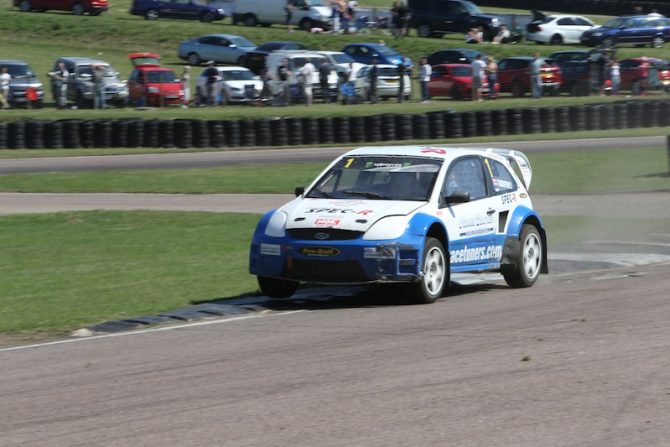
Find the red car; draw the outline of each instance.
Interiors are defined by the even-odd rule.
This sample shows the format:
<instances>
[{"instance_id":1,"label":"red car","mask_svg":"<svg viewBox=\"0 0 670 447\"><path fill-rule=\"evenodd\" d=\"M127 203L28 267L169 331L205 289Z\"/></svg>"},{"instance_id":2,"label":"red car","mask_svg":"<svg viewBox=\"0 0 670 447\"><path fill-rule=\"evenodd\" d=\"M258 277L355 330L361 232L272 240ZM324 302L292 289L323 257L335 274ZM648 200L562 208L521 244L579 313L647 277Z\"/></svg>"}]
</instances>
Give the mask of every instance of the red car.
<instances>
[{"instance_id":1,"label":"red car","mask_svg":"<svg viewBox=\"0 0 670 447\"><path fill-rule=\"evenodd\" d=\"M154 53L133 53L129 55L134 67L129 77L128 86L130 101L136 105L153 106L158 107L166 105L178 105L183 104L184 98L184 91L182 83L173 69L159 66L160 56Z\"/></svg>"},{"instance_id":2,"label":"red car","mask_svg":"<svg viewBox=\"0 0 670 447\"><path fill-rule=\"evenodd\" d=\"M428 83L428 89L431 97L442 96L448 96L455 100L472 98L472 71L469 64L440 64L432 67L432 71L431 78ZM484 77L482 88L483 95L487 96L489 92L489 87L488 80ZM498 85L494 86L498 91Z\"/></svg>"},{"instance_id":3,"label":"red car","mask_svg":"<svg viewBox=\"0 0 670 447\"><path fill-rule=\"evenodd\" d=\"M620 61L621 82L620 87L621 90L630 90L635 94L639 94L646 90L664 90L670 93L670 62L664 60L648 57L639 57L637 58L624 59Z\"/></svg>"},{"instance_id":4,"label":"red car","mask_svg":"<svg viewBox=\"0 0 670 447\"><path fill-rule=\"evenodd\" d=\"M108 10L109 4L108 0L14 0L14 6L19 8L21 12L55 10L70 11L76 15L81 15L87 13L93 16L99 15L102 12Z\"/></svg>"},{"instance_id":5,"label":"red car","mask_svg":"<svg viewBox=\"0 0 670 447\"><path fill-rule=\"evenodd\" d=\"M498 79L500 86L500 91L512 93L513 97L522 97L527 93L531 93L531 66L533 59L532 57L511 57L501 60L498 64ZM562 81L562 77L560 69L551 59L541 58L543 62L541 70L542 90L543 94L547 93L556 94L560 91Z\"/></svg>"}]
</instances>

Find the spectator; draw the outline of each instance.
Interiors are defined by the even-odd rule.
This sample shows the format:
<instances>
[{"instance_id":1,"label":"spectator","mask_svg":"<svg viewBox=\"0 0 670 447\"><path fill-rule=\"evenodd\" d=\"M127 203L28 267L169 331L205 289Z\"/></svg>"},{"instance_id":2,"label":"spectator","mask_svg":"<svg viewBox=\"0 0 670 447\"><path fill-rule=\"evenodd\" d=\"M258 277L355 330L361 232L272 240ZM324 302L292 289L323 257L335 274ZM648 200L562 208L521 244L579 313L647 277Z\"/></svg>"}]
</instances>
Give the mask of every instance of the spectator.
<instances>
[{"instance_id":1,"label":"spectator","mask_svg":"<svg viewBox=\"0 0 670 447\"><path fill-rule=\"evenodd\" d=\"M303 86L303 90L305 97L306 105L311 106L313 102L313 79L316 69L314 65L308 60L299 71L300 78Z\"/></svg>"},{"instance_id":2,"label":"spectator","mask_svg":"<svg viewBox=\"0 0 670 447\"><path fill-rule=\"evenodd\" d=\"M495 60L492 56L488 56L486 65L485 69L485 73L486 73L489 91L489 99L496 99L497 95L496 87L497 83L497 74L498 68L497 64Z\"/></svg>"},{"instance_id":3,"label":"spectator","mask_svg":"<svg viewBox=\"0 0 670 447\"><path fill-rule=\"evenodd\" d=\"M339 0L331 0L330 5L331 3L331 16L333 23L332 32L336 34L340 32L340 23L339 4Z\"/></svg>"},{"instance_id":4,"label":"spectator","mask_svg":"<svg viewBox=\"0 0 670 447\"><path fill-rule=\"evenodd\" d=\"M502 24L500 27L498 34L493 38L492 43L495 44L507 43L510 42L511 34L509 30L506 25Z\"/></svg>"},{"instance_id":5,"label":"spectator","mask_svg":"<svg viewBox=\"0 0 670 447\"><path fill-rule=\"evenodd\" d=\"M482 82L485 70L485 64L482 60L482 56L480 52L471 64L472 78L472 101L482 101Z\"/></svg>"},{"instance_id":6,"label":"spectator","mask_svg":"<svg viewBox=\"0 0 670 447\"><path fill-rule=\"evenodd\" d=\"M346 0L339 0L339 11L341 26L344 34L349 34L349 32L351 17L349 10L350 9Z\"/></svg>"},{"instance_id":7,"label":"spectator","mask_svg":"<svg viewBox=\"0 0 670 447\"><path fill-rule=\"evenodd\" d=\"M542 89L541 70L544 64L540 57L539 53L535 53L531 65L531 82L532 96L535 98L540 98L542 95Z\"/></svg>"},{"instance_id":8,"label":"spectator","mask_svg":"<svg viewBox=\"0 0 670 447\"><path fill-rule=\"evenodd\" d=\"M106 109L105 84L104 80L105 74L105 67L102 65L93 65L93 79L95 91L95 108L100 109Z\"/></svg>"},{"instance_id":9,"label":"spectator","mask_svg":"<svg viewBox=\"0 0 670 447\"><path fill-rule=\"evenodd\" d=\"M403 37L407 36L408 25L410 16L410 10L404 2L400 2L398 13L399 15L399 37Z\"/></svg>"},{"instance_id":10,"label":"spectator","mask_svg":"<svg viewBox=\"0 0 670 447\"><path fill-rule=\"evenodd\" d=\"M377 89L378 75L378 63L377 59L373 59L372 64L370 68L368 76L369 76L369 95L371 103L377 103L378 101Z\"/></svg>"},{"instance_id":11,"label":"spectator","mask_svg":"<svg viewBox=\"0 0 670 447\"><path fill-rule=\"evenodd\" d=\"M610 93L613 97L617 95L620 87L621 78L620 77L620 66L615 56L613 56L609 66L610 72L611 89Z\"/></svg>"},{"instance_id":12,"label":"spectator","mask_svg":"<svg viewBox=\"0 0 670 447\"><path fill-rule=\"evenodd\" d=\"M210 60L207 64L208 66L203 74L206 78L206 97L205 102L209 105L214 105L217 103L216 92L216 86L220 78L219 73L215 66L215 62Z\"/></svg>"},{"instance_id":13,"label":"spectator","mask_svg":"<svg viewBox=\"0 0 670 447\"><path fill-rule=\"evenodd\" d=\"M481 38L479 32L478 28L471 28L466 35L465 40L466 43L471 44L477 44L482 43L482 36Z\"/></svg>"},{"instance_id":14,"label":"spectator","mask_svg":"<svg viewBox=\"0 0 670 447\"><path fill-rule=\"evenodd\" d=\"M189 65L185 65L180 79L181 80L184 94L183 101L183 107L189 107L191 100L191 91L190 84L191 80L190 75L190 71L191 67Z\"/></svg>"},{"instance_id":15,"label":"spectator","mask_svg":"<svg viewBox=\"0 0 670 447\"><path fill-rule=\"evenodd\" d=\"M292 73L289 67L289 62L288 58L284 58L281 65L278 66L277 71L277 79L278 83L277 88L278 98L277 105L282 106L287 106L290 102L290 95L289 80Z\"/></svg>"},{"instance_id":16,"label":"spectator","mask_svg":"<svg viewBox=\"0 0 670 447\"><path fill-rule=\"evenodd\" d=\"M56 70L50 73L49 72L52 84L52 95L57 108L62 109L66 107L67 103L67 83L69 76L69 72L66 68L64 62L59 62Z\"/></svg>"},{"instance_id":17,"label":"spectator","mask_svg":"<svg viewBox=\"0 0 670 447\"><path fill-rule=\"evenodd\" d=\"M404 89L405 83L406 66L402 62L397 65L397 74L399 79L398 84L398 90L397 99L398 103L402 103L405 97Z\"/></svg>"},{"instance_id":18,"label":"spectator","mask_svg":"<svg viewBox=\"0 0 670 447\"><path fill-rule=\"evenodd\" d=\"M320 89L322 94L323 102L325 103L330 101L329 78L332 71L332 67L326 58L322 58L318 68Z\"/></svg>"},{"instance_id":19,"label":"spectator","mask_svg":"<svg viewBox=\"0 0 670 447\"><path fill-rule=\"evenodd\" d=\"M9 98L9 86L11 81L11 77L6 66L3 66L0 70L0 101L3 109L9 109L10 107L8 100Z\"/></svg>"},{"instance_id":20,"label":"spectator","mask_svg":"<svg viewBox=\"0 0 670 447\"><path fill-rule=\"evenodd\" d=\"M294 4L294 0L287 0L286 3L284 10L285 10L285 23L288 29L289 33L293 32L292 17L295 5Z\"/></svg>"},{"instance_id":21,"label":"spectator","mask_svg":"<svg viewBox=\"0 0 670 447\"><path fill-rule=\"evenodd\" d=\"M421 103L427 103L430 98L428 86L432 72L432 68L430 64L428 64L427 58L423 57L420 61L419 70L419 77L421 89Z\"/></svg>"}]
</instances>

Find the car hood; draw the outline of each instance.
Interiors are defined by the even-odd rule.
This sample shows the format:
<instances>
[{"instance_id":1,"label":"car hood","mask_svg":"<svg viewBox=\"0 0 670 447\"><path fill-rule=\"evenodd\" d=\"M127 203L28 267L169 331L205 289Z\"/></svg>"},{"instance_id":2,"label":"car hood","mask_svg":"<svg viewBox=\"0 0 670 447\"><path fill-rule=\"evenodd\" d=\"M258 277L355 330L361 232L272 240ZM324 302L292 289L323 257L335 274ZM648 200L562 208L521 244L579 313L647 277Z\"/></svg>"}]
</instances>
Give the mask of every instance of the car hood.
<instances>
[{"instance_id":1,"label":"car hood","mask_svg":"<svg viewBox=\"0 0 670 447\"><path fill-rule=\"evenodd\" d=\"M233 88L244 89L245 86L248 85L252 84L258 89L262 88L262 81L258 80L230 80L228 81L224 81L224 83L228 86Z\"/></svg>"},{"instance_id":2,"label":"car hood","mask_svg":"<svg viewBox=\"0 0 670 447\"><path fill-rule=\"evenodd\" d=\"M21 78L12 78L10 81L10 87L16 88L25 87L32 87L39 88L43 86L43 85L40 81L33 77L25 77Z\"/></svg>"},{"instance_id":3,"label":"car hood","mask_svg":"<svg viewBox=\"0 0 670 447\"><path fill-rule=\"evenodd\" d=\"M297 199L279 209L287 214L286 229L307 228L334 228L346 230L366 232L376 221L387 216L406 216L425 205L427 202L411 201L367 200L321 199Z\"/></svg>"}]
</instances>

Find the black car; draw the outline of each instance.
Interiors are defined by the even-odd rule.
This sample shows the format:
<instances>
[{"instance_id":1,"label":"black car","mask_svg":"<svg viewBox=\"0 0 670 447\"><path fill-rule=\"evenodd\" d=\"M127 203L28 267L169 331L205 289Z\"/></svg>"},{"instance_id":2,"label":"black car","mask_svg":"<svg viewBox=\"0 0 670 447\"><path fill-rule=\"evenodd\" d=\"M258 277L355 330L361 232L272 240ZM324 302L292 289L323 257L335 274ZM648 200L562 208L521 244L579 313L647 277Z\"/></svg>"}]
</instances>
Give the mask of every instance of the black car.
<instances>
[{"instance_id":1,"label":"black car","mask_svg":"<svg viewBox=\"0 0 670 447\"><path fill-rule=\"evenodd\" d=\"M428 63L432 66L440 64L471 64L477 57L477 55L481 55L481 59L485 61L487 57L487 55L479 51L472 49L453 48L451 49L439 50L427 56Z\"/></svg>"},{"instance_id":2,"label":"black car","mask_svg":"<svg viewBox=\"0 0 670 447\"><path fill-rule=\"evenodd\" d=\"M597 49L593 50L573 50L561 51L553 53L549 56L558 65L561 70L562 76L562 90L568 92L574 96L584 96L590 93L599 91L602 79L602 73L608 57L605 51Z\"/></svg>"},{"instance_id":3,"label":"black car","mask_svg":"<svg viewBox=\"0 0 670 447\"><path fill-rule=\"evenodd\" d=\"M265 67L265 63L267 55L276 50L305 50L308 48L298 42L284 41L272 41L259 45L255 50L247 52L242 61L242 65L258 75Z\"/></svg>"},{"instance_id":4,"label":"black car","mask_svg":"<svg viewBox=\"0 0 670 447\"><path fill-rule=\"evenodd\" d=\"M483 27L484 40L490 41L497 33L500 25L498 17L483 14L479 8L471 2L466 0L409 0L408 5L411 12L410 27L417 29L417 34L421 37L441 37L447 32L466 33L473 28Z\"/></svg>"}]
</instances>

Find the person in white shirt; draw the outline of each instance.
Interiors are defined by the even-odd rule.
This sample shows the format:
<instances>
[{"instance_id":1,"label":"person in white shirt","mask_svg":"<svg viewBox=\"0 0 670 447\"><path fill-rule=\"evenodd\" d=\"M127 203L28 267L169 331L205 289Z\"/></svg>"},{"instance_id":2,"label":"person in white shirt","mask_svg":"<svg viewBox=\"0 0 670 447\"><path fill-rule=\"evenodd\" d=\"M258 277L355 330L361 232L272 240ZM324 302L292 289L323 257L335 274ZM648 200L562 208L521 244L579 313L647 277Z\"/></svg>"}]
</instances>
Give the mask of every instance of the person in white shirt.
<instances>
[{"instance_id":1,"label":"person in white shirt","mask_svg":"<svg viewBox=\"0 0 670 447\"><path fill-rule=\"evenodd\" d=\"M482 60L482 56L480 52L476 57L476 59L471 63L472 77L472 101L482 101L482 82L485 70L486 64Z\"/></svg>"},{"instance_id":2,"label":"person in white shirt","mask_svg":"<svg viewBox=\"0 0 670 447\"><path fill-rule=\"evenodd\" d=\"M428 83L430 79L432 73L432 69L431 65L427 63L427 58L422 58L420 61L419 70L419 74L421 89L421 102L424 103L428 102L430 98L428 87Z\"/></svg>"},{"instance_id":3,"label":"person in white shirt","mask_svg":"<svg viewBox=\"0 0 670 447\"><path fill-rule=\"evenodd\" d=\"M10 75L6 66L3 66L0 70L0 102L5 110L6 109L11 108L8 101L9 93L9 86L11 79L11 75Z\"/></svg>"},{"instance_id":4,"label":"person in white shirt","mask_svg":"<svg viewBox=\"0 0 670 447\"><path fill-rule=\"evenodd\" d=\"M300 77L303 84L303 90L305 95L306 101L306 106L311 106L313 102L313 89L312 87L314 74L316 70L315 66L308 60L299 71Z\"/></svg>"}]
</instances>

